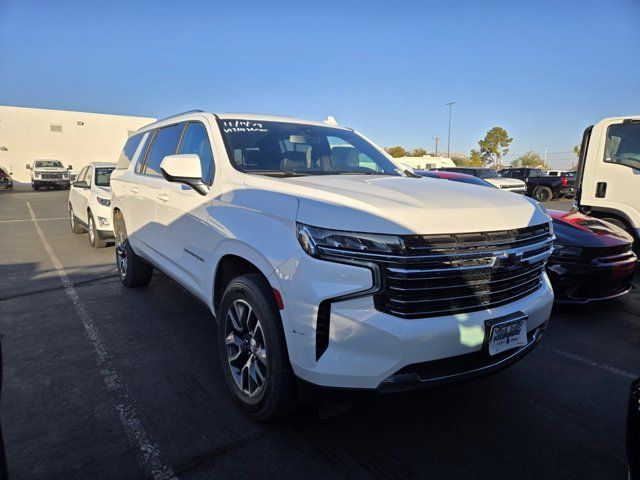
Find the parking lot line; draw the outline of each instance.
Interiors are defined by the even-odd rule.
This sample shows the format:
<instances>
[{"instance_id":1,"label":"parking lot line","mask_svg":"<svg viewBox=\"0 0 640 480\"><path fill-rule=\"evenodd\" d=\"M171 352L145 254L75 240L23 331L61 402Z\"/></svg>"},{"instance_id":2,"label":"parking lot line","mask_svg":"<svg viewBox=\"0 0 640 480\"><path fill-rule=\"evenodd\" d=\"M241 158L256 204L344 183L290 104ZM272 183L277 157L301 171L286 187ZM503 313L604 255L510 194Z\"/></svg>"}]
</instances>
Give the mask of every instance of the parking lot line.
<instances>
[{"instance_id":1,"label":"parking lot line","mask_svg":"<svg viewBox=\"0 0 640 480\"><path fill-rule=\"evenodd\" d=\"M31 219L20 219L4 220L0 220L0 224L10 223L27 222L31 222L34 220L30 218ZM39 218L38 221L42 221L61 220L68 220L67 217L55 217L53 218Z\"/></svg>"},{"instance_id":2,"label":"parking lot line","mask_svg":"<svg viewBox=\"0 0 640 480\"><path fill-rule=\"evenodd\" d=\"M557 349L544 347L548 350L554 353L569 359L601 369L618 376L632 380L637 378L639 375L614 367L594 361L576 354Z\"/></svg>"},{"instance_id":3,"label":"parking lot line","mask_svg":"<svg viewBox=\"0 0 640 480\"><path fill-rule=\"evenodd\" d=\"M30 202L26 202L30 216L40 240L60 279L81 320L86 334L96 353L97 363L108 391L113 395L114 406L129 442L138 450L138 460L140 467L156 479L167 479L176 478L172 469L161 462L159 447L151 441L139 417L124 383L116 370L111 366L110 357L91 317L84 308L77 292L43 232L32 208Z\"/></svg>"}]
</instances>

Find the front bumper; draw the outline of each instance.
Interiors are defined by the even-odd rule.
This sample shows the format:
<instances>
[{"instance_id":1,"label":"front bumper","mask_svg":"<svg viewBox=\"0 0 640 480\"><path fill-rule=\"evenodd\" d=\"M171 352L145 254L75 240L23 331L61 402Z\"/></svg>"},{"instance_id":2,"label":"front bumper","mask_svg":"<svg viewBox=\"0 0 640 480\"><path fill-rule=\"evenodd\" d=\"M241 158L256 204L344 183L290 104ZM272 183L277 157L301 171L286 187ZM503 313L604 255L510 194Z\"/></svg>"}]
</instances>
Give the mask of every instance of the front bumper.
<instances>
[{"instance_id":1,"label":"front bumper","mask_svg":"<svg viewBox=\"0 0 640 480\"><path fill-rule=\"evenodd\" d=\"M47 180L35 179L32 181L32 185L36 187L42 187L65 188L70 188L70 179L51 180Z\"/></svg>"},{"instance_id":2,"label":"front bumper","mask_svg":"<svg viewBox=\"0 0 640 480\"><path fill-rule=\"evenodd\" d=\"M638 258L631 254L627 259L607 265L600 265L587 262L572 262L551 256L547 264L547 272L555 293L557 303L585 303L596 301L612 299L627 294L632 288L632 283Z\"/></svg>"},{"instance_id":3,"label":"front bumper","mask_svg":"<svg viewBox=\"0 0 640 480\"><path fill-rule=\"evenodd\" d=\"M573 187L566 187L560 189L560 196L565 197L574 197L575 195L575 188Z\"/></svg>"},{"instance_id":4,"label":"front bumper","mask_svg":"<svg viewBox=\"0 0 640 480\"><path fill-rule=\"evenodd\" d=\"M313 259L302 252L279 267L270 278L270 283L282 293L285 308L281 311L290 359L295 374L304 381L318 386L354 389L385 389L383 382L409 366L435 361L456 363L464 355L477 354L477 367L487 365L487 355L480 354L485 338L485 321L519 312L527 316L527 330L534 340L526 351L511 360L517 360L537 344L539 333L549 318L553 302L553 291L545 273L541 287L529 295L506 305L479 311L439 317L404 319L376 310L372 295L331 303L328 345L320 357L316 359L316 328L319 306L324 300L363 291L373 285L372 272L365 268ZM468 364L459 379L488 373L488 369L477 369ZM423 381L414 382L415 387L426 386Z\"/></svg>"}]
</instances>

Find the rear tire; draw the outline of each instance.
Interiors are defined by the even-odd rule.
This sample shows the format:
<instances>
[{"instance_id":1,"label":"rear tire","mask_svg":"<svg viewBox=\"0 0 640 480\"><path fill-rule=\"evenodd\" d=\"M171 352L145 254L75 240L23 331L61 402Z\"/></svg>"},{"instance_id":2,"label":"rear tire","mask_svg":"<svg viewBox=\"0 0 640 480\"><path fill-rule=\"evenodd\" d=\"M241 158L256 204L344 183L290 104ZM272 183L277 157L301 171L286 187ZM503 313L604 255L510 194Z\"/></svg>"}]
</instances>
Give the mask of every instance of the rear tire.
<instances>
[{"instance_id":1,"label":"rear tire","mask_svg":"<svg viewBox=\"0 0 640 480\"><path fill-rule=\"evenodd\" d=\"M88 222L89 242L92 248L103 248L107 245L107 241L104 240L99 237L98 233L93 216L91 211L89 209L88 214Z\"/></svg>"},{"instance_id":2,"label":"rear tire","mask_svg":"<svg viewBox=\"0 0 640 480\"><path fill-rule=\"evenodd\" d=\"M218 341L221 364L226 382L233 398L249 417L261 422L270 422L294 412L298 405L295 379L290 363L280 315L271 288L266 280L259 273L250 273L235 278L228 285L222 298L218 321Z\"/></svg>"},{"instance_id":3,"label":"rear tire","mask_svg":"<svg viewBox=\"0 0 640 480\"><path fill-rule=\"evenodd\" d=\"M74 213L73 209L71 205L69 205L69 211L70 223L71 231L75 234L80 234L85 233L85 229L78 223L77 218Z\"/></svg>"},{"instance_id":4,"label":"rear tire","mask_svg":"<svg viewBox=\"0 0 640 480\"><path fill-rule=\"evenodd\" d=\"M38 191L40 187L35 185L32 185L33 190L37 191L37 189Z\"/></svg>"},{"instance_id":5,"label":"rear tire","mask_svg":"<svg viewBox=\"0 0 640 480\"><path fill-rule=\"evenodd\" d=\"M121 282L127 287L132 288L146 286L151 280L153 273L153 267L146 262L134 252L128 239L124 223L120 214L115 222L116 248L115 247L116 264Z\"/></svg>"},{"instance_id":6,"label":"rear tire","mask_svg":"<svg viewBox=\"0 0 640 480\"><path fill-rule=\"evenodd\" d=\"M547 187L542 186L538 186L534 191L534 199L535 199L539 202L544 202L551 201L553 198L553 194L551 189Z\"/></svg>"}]
</instances>

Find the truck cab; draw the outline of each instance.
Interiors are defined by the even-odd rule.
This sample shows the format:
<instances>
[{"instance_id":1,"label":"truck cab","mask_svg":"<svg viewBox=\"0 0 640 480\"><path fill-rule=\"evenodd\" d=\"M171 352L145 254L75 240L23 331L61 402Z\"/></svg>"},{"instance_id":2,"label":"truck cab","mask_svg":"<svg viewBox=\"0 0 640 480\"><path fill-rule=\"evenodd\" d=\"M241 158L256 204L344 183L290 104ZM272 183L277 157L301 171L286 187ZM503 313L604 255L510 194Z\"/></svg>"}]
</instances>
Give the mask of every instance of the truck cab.
<instances>
[{"instance_id":1,"label":"truck cab","mask_svg":"<svg viewBox=\"0 0 640 480\"><path fill-rule=\"evenodd\" d=\"M32 189L37 190L41 188L57 188L70 189L70 176L69 171L73 168L70 164L66 169L60 160L44 159L38 159L32 164L27 164L25 169L29 170Z\"/></svg>"},{"instance_id":2,"label":"truck cab","mask_svg":"<svg viewBox=\"0 0 640 480\"><path fill-rule=\"evenodd\" d=\"M577 176L578 191L576 196L575 205L579 210L602 219L607 220L623 228L634 236L636 251L639 245L640 226L640 116L606 118L585 130L582 141Z\"/></svg>"}]
</instances>

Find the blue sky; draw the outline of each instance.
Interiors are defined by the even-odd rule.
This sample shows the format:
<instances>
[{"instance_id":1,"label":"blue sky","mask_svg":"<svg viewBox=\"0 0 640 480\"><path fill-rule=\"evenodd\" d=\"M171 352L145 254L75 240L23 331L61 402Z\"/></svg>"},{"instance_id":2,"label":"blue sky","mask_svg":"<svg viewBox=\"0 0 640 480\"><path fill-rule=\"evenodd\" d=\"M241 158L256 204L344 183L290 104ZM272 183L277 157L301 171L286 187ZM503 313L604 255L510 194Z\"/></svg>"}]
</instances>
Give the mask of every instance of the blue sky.
<instances>
[{"instance_id":1,"label":"blue sky","mask_svg":"<svg viewBox=\"0 0 640 480\"><path fill-rule=\"evenodd\" d=\"M640 114L640 0L471 1L423 2L400 1L244 2L227 1L153 2L84 1L36 2L25 0L0 0L0 104L161 117L193 108L209 110L285 114L318 120L333 114L340 123L354 127L382 145L424 146L432 150L435 136L441 137L441 149L446 149L447 101L456 101L453 112L452 151L468 152L490 127L505 127L514 139L508 160L528 150L542 151L547 144L552 165L569 167L572 147L579 142L583 129L603 116Z\"/></svg>"}]
</instances>

